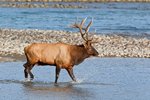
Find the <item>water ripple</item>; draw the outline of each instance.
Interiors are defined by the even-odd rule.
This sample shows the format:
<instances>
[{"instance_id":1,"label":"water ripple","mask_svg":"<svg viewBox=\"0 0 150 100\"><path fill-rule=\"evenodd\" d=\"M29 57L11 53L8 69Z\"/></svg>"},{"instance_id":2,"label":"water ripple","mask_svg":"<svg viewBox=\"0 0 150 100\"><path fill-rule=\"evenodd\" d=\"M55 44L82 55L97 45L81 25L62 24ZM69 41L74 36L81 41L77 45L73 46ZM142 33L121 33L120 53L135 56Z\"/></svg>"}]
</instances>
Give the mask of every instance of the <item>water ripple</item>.
<instances>
[{"instance_id":1,"label":"water ripple","mask_svg":"<svg viewBox=\"0 0 150 100\"><path fill-rule=\"evenodd\" d=\"M50 8L52 9L44 8L33 8L29 9L21 8L0 8L1 15L0 16L0 22L1 20L0 27L3 28L7 28L28 29L42 29L59 30L74 31L68 26L71 24L75 22L77 18L80 20L88 16L92 17L94 19L94 23L91 29L91 31L97 30L95 31L98 33L104 33L102 34L109 33L113 33L117 32L124 33L128 32L131 34L136 34L136 33L140 34L145 33L150 34L149 23L150 25L150 3L92 3L88 4L88 3L85 5L95 7L93 8L83 9L74 9L68 8L70 9L66 9ZM96 8L98 9L93 9Z\"/></svg>"}]
</instances>

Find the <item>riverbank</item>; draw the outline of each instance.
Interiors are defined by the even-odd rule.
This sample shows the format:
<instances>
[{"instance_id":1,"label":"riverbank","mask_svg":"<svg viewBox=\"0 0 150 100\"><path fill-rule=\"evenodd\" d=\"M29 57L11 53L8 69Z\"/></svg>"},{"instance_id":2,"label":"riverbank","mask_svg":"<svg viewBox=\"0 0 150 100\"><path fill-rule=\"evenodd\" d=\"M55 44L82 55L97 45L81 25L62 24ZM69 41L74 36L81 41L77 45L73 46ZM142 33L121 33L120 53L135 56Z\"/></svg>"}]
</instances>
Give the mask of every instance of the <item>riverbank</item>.
<instances>
[{"instance_id":1,"label":"riverbank","mask_svg":"<svg viewBox=\"0 0 150 100\"><path fill-rule=\"evenodd\" d=\"M150 0L2 0L0 1L13 2L150 2Z\"/></svg>"},{"instance_id":2,"label":"riverbank","mask_svg":"<svg viewBox=\"0 0 150 100\"><path fill-rule=\"evenodd\" d=\"M119 3L125 2L125 0L121 1L117 0L111 1L105 1L105 0L102 2L103 1L99 2L94 1L92 2L85 2L87 1L83 2L70 2L66 1L60 2L53 2L55 1L51 2L43 2L45 1L39 2L33 2L35 1L29 2L25 2L20 0L16 1L13 2L8 0L8 2L4 1L6 2L0 1L0 7L5 8L74 8L83 9L81 8L88 9L86 8L100 9L104 7L102 6L97 6L98 3L103 3L108 2L106 3L112 2L110 3L115 2L121 2ZM139 1L141 0L137 1L139 0L134 0L132 1L126 1L129 2L150 2L150 0L146 1L147 0ZM109 6L112 7L111 3Z\"/></svg>"},{"instance_id":3,"label":"riverbank","mask_svg":"<svg viewBox=\"0 0 150 100\"><path fill-rule=\"evenodd\" d=\"M80 33L76 33L65 31L44 30L33 30L29 29L25 30L26 29L21 30L15 29L0 29L0 54L1 58L5 58L3 57L9 58L13 58L13 60L25 59L24 57L24 53L23 51L24 47L32 43L36 42L49 43L53 43L62 42L72 44L81 44L83 43ZM91 35L91 37L97 38L98 43L94 44L94 47L98 50L99 54L99 57L134 57L139 58L137 57L144 58L149 58L150 56L150 40L147 38L140 38L128 36L120 35Z\"/></svg>"},{"instance_id":4,"label":"riverbank","mask_svg":"<svg viewBox=\"0 0 150 100\"><path fill-rule=\"evenodd\" d=\"M4 7L17 8L91 8L89 6L83 3L71 3L67 2L69 3L65 2L0 2L0 7ZM95 6L94 8L96 8Z\"/></svg>"}]
</instances>

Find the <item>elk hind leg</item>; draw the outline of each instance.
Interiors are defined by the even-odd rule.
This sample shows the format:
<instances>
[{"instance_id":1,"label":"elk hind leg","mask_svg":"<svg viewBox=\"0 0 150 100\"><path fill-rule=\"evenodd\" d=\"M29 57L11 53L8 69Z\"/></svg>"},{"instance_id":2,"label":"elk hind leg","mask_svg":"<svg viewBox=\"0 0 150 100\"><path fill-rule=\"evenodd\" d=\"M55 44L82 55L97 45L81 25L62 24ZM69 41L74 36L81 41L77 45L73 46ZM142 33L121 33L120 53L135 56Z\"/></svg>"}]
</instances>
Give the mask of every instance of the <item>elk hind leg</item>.
<instances>
[{"instance_id":1,"label":"elk hind leg","mask_svg":"<svg viewBox=\"0 0 150 100\"><path fill-rule=\"evenodd\" d=\"M30 67L28 67L28 72L30 76L30 79L33 80L34 78L34 76L31 71L34 65L30 65Z\"/></svg>"},{"instance_id":2,"label":"elk hind leg","mask_svg":"<svg viewBox=\"0 0 150 100\"><path fill-rule=\"evenodd\" d=\"M34 78L34 76L31 71L34 65L27 63L24 64L25 69L24 70L25 77L27 80L28 76L28 73L30 75L30 79L33 80Z\"/></svg>"},{"instance_id":3,"label":"elk hind leg","mask_svg":"<svg viewBox=\"0 0 150 100\"><path fill-rule=\"evenodd\" d=\"M27 70L29 65L27 64L29 63L26 63L23 65L25 69L24 70L24 75L27 80L28 77L28 71Z\"/></svg>"}]
</instances>

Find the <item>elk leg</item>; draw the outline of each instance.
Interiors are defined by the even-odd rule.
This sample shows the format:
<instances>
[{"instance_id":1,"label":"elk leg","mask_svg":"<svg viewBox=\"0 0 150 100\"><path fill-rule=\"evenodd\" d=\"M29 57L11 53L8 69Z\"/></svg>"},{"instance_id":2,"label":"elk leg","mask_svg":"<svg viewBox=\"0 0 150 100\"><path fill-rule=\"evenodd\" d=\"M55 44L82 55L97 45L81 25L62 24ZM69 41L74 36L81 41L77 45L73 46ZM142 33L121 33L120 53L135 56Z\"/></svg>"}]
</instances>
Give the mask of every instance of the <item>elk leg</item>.
<instances>
[{"instance_id":1,"label":"elk leg","mask_svg":"<svg viewBox=\"0 0 150 100\"><path fill-rule=\"evenodd\" d=\"M28 74L27 70L28 66L28 63L26 63L23 65L25 69L24 70L24 74L25 78L28 78Z\"/></svg>"},{"instance_id":2,"label":"elk leg","mask_svg":"<svg viewBox=\"0 0 150 100\"><path fill-rule=\"evenodd\" d=\"M56 73L55 80L55 84L57 84L57 79L58 81L60 71L61 69L56 67Z\"/></svg>"},{"instance_id":3,"label":"elk leg","mask_svg":"<svg viewBox=\"0 0 150 100\"><path fill-rule=\"evenodd\" d=\"M28 63L25 63L23 66L25 67L24 72L25 78L28 78L28 73L30 75L30 79L33 80L34 79L34 75L32 74L31 70L33 67L34 66Z\"/></svg>"},{"instance_id":4,"label":"elk leg","mask_svg":"<svg viewBox=\"0 0 150 100\"><path fill-rule=\"evenodd\" d=\"M66 69L72 80L76 82L76 79L73 72L73 68L68 68L70 69Z\"/></svg>"},{"instance_id":5,"label":"elk leg","mask_svg":"<svg viewBox=\"0 0 150 100\"><path fill-rule=\"evenodd\" d=\"M24 69L24 74L25 78L29 78L28 77L27 69Z\"/></svg>"},{"instance_id":6,"label":"elk leg","mask_svg":"<svg viewBox=\"0 0 150 100\"><path fill-rule=\"evenodd\" d=\"M30 67L28 67L28 72L30 76L30 79L33 80L34 78L34 76L31 71L34 65L30 65Z\"/></svg>"}]
</instances>

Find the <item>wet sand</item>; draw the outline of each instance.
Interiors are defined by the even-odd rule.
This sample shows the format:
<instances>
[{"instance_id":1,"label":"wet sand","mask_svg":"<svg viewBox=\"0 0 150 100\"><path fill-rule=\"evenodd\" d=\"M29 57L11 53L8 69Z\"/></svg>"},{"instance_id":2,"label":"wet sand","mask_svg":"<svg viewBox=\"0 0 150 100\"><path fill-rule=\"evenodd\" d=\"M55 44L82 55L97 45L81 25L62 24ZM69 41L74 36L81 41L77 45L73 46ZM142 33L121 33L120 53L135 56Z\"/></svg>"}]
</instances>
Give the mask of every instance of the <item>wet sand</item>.
<instances>
[{"instance_id":1,"label":"wet sand","mask_svg":"<svg viewBox=\"0 0 150 100\"><path fill-rule=\"evenodd\" d=\"M0 55L0 62L14 62L18 61L16 62L21 61L26 61L25 55L7 55L3 56L5 55Z\"/></svg>"},{"instance_id":2,"label":"wet sand","mask_svg":"<svg viewBox=\"0 0 150 100\"><path fill-rule=\"evenodd\" d=\"M40 67L40 66L34 68L33 71L35 78L32 82L24 82L23 66L22 66L25 62L0 62L0 100L18 100L22 98L21 100L94 100L92 99L99 100L149 100L150 94L149 92L150 88L149 84L150 82L150 59L142 58L91 58L86 60L82 64L75 66L74 71L78 81L77 83L72 83L70 78L65 70L61 71L59 80L58 81L58 86L54 86L55 71L55 67L44 66Z\"/></svg>"}]
</instances>

